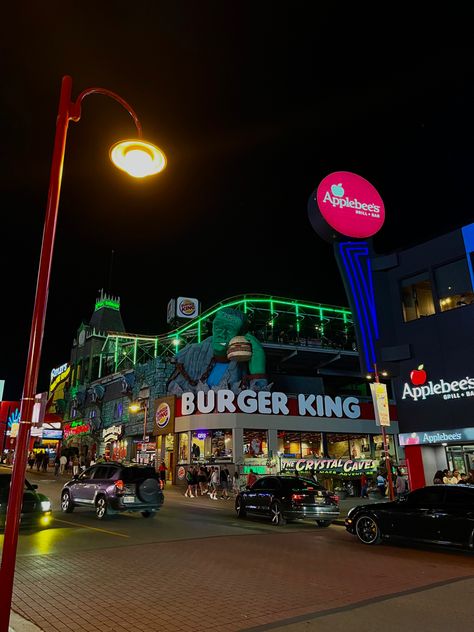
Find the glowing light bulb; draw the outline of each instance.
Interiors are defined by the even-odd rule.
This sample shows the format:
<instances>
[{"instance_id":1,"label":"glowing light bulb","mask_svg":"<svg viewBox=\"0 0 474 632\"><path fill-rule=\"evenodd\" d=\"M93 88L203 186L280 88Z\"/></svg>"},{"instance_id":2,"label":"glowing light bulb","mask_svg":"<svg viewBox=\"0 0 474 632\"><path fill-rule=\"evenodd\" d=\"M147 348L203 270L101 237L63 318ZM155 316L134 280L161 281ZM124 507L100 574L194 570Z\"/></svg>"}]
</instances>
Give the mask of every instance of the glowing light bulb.
<instances>
[{"instance_id":1,"label":"glowing light bulb","mask_svg":"<svg viewBox=\"0 0 474 632\"><path fill-rule=\"evenodd\" d=\"M151 143L140 140L128 140L121 141L112 146L110 153L110 157L113 163L120 169L137 178L141 178L161 172L166 167L166 158L163 152L157 147Z\"/></svg>"}]
</instances>

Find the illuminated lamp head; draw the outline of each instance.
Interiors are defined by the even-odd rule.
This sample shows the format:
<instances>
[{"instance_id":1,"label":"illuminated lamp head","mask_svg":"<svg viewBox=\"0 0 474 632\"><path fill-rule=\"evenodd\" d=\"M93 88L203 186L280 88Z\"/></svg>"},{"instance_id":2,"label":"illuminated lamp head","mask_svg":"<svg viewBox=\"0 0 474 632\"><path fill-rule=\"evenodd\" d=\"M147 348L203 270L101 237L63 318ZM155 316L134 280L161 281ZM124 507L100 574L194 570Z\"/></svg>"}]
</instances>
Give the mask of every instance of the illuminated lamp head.
<instances>
[{"instance_id":1,"label":"illuminated lamp head","mask_svg":"<svg viewBox=\"0 0 474 632\"><path fill-rule=\"evenodd\" d=\"M141 178L159 173L166 167L166 158L164 153L156 146L151 143L138 139L134 140L126 140L115 143L110 150L110 157L115 166L132 176L137 178Z\"/></svg>"}]
</instances>

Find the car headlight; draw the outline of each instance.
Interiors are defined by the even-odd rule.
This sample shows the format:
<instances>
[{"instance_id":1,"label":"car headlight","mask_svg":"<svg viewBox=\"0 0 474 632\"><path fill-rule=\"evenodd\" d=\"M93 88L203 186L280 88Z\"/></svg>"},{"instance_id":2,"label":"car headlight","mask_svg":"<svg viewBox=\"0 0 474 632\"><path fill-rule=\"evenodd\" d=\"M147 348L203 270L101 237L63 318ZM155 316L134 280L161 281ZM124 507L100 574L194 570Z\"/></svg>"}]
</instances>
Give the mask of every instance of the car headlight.
<instances>
[{"instance_id":1,"label":"car headlight","mask_svg":"<svg viewBox=\"0 0 474 632\"><path fill-rule=\"evenodd\" d=\"M50 511L51 509L51 502L48 500L45 500L41 501L41 510L44 511Z\"/></svg>"}]
</instances>

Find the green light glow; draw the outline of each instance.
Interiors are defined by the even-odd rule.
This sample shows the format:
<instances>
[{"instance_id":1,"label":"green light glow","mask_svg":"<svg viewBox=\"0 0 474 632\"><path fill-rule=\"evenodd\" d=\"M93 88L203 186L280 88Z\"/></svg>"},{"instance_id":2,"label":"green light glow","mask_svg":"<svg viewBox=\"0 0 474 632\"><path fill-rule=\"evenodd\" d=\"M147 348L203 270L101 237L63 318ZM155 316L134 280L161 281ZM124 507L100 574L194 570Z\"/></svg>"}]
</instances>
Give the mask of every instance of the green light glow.
<instances>
[{"instance_id":1,"label":"green light glow","mask_svg":"<svg viewBox=\"0 0 474 632\"><path fill-rule=\"evenodd\" d=\"M119 311L120 307L120 305L119 301L116 301L108 299L104 299L96 301L95 307L95 311L99 311L98 310L105 307L111 309L118 311Z\"/></svg>"}]
</instances>

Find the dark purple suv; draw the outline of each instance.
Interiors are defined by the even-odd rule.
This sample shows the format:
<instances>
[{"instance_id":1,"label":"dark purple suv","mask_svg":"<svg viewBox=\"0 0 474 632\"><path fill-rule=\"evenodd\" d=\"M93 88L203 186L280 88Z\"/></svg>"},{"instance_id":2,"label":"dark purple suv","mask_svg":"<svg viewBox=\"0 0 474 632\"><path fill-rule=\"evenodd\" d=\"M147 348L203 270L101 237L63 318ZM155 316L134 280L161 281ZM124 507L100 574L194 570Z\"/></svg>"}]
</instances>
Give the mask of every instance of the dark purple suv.
<instances>
[{"instance_id":1,"label":"dark purple suv","mask_svg":"<svg viewBox=\"0 0 474 632\"><path fill-rule=\"evenodd\" d=\"M132 512L141 512L144 517L152 517L161 507L164 501L164 497L161 490L159 476L152 467L133 465L127 466L113 462L106 462L92 466L65 484L61 493L61 507L63 512L68 513L72 512L76 506L93 507L98 519L103 519L108 515L125 511Z\"/></svg>"}]
</instances>

